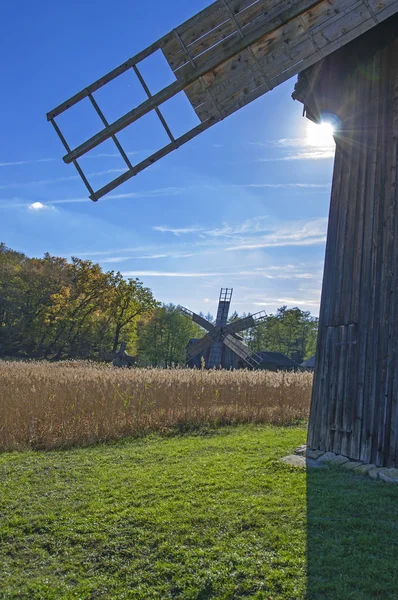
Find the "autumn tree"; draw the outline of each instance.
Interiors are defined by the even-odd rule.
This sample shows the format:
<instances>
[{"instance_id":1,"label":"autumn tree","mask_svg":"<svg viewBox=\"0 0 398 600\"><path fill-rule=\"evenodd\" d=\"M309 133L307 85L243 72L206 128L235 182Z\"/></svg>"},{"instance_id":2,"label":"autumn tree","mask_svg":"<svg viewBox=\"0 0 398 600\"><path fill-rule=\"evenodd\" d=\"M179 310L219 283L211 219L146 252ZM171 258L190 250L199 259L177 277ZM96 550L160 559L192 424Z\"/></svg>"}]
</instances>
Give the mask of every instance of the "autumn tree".
<instances>
[{"instance_id":1,"label":"autumn tree","mask_svg":"<svg viewBox=\"0 0 398 600\"><path fill-rule=\"evenodd\" d=\"M120 273L104 272L98 264L74 257L69 263L66 259L46 254L43 259L29 258L0 244L0 350L3 355L54 359L83 357L88 358L97 358L113 352L117 349L122 334L127 336L127 343L135 334L135 327L138 317L151 312L157 305L151 291L137 279L125 280Z\"/></svg>"}]
</instances>

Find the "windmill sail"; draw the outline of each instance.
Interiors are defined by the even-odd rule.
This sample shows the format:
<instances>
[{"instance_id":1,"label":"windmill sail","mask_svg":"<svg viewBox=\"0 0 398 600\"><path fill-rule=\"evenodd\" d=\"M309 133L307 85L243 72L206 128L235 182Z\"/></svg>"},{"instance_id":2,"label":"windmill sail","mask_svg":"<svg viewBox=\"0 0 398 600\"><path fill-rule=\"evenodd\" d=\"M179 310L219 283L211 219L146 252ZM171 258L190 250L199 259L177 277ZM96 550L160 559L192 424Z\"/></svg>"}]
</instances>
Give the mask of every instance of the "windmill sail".
<instances>
[{"instance_id":1,"label":"windmill sail","mask_svg":"<svg viewBox=\"0 0 398 600\"><path fill-rule=\"evenodd\" d=\"M253 368L258 368L262 361L261 357L251 353L248 347L239 340L232 335L229 334L224 337L224 344L230 348L234 352L243 360L247 363L247 365Z\"/></svg>"},{"instance_id":2,"label":"windmill sail","mask_svg":"<svg viewBox=\"0 0 398 600\"><path fill-rule=\"evenodd\" d=\"M194 322L209 332L214 332L215 326L203 317L184 307L178 305L178 311L185 316L189 318Z\"/></svg>"},{"instance_id":3,"label":"windmill sail","mask_svg":"<svg viewBox=\"0 0 398 600\"><path fill-rule=\"evenodd\" d=\"M66 150L64 161L75 165L93 200L97 200L171 152L177 149L210 127L280 84L351 41L398 11L398 0L218 0L162 38L48 113L47 118L53 125ZM156 114L170 141L140 163L133 165L116 136L119 132L151 111ZM108 121L93 94L131 68L149 98L112 123ZM127 166L124 173L98 190L92 188L78 161L86 153L111 138ZM89 139L72 149L55 121L58 116L87 98L103 124L103 128ZM179 137L174 136L161 111L162 104L183 90L199 120L199 124ZM160 50L166 59L176 81L152 96L139 68L139 63Z\"/></svg>"},{"instance_id":4,"label":"windmill sail","mask_svg":"<svg viewBox=\"0 0 398 600\"><path fill-rule=\"evenodd\" d=\"M216 321L216 327L225 327L227 323L230 305L232 297L233 289L231 288L222 288L220 294L218 307Z\"/></svg>"}]
</instances>

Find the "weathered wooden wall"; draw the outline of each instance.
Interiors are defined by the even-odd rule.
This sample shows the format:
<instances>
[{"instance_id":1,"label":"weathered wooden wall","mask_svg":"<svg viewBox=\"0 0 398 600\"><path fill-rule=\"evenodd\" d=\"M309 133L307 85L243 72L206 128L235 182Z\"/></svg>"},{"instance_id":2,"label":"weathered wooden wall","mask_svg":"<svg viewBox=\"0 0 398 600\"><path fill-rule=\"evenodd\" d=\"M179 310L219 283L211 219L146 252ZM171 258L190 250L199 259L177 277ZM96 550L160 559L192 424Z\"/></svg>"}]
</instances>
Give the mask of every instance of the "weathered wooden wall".
<instances>
[{"instance_id":1,"label":"weathered wooden wall","mask_svg":"<svg viewBox=\"0 0 398 600\"><path fill-rule=\"evenodd\" d=\"M305 104L308 116L316 120L320 118L322 110L331 111L341 119L341 128L336 137L336 152L320 318L320 328L308 441L311 447L334 452L382 466L398 466L398 216L397 193L398 107L398 20L394 17L391 21L377 28L325 60L300 77L294 96Z\"/></svg>"}]
</instances>

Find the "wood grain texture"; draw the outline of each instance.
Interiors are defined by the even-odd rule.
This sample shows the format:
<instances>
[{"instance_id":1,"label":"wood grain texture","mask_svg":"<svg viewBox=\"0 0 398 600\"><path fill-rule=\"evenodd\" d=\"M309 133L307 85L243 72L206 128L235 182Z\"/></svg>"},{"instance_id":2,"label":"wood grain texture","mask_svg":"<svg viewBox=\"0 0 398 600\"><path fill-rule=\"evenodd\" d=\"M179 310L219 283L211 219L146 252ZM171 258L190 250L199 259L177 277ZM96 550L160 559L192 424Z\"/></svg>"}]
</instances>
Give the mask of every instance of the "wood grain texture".
<instances>
[{"instance_id":1,"label":"wood grain texture","mask_svg":"<svg viewBox=\"0 0 398 600\"><path fill-rule=\"evenodd\" d=\"M398 276L396 267L398 259L398 206L397 197L398 175L397 167L398 153L398 20L397 15L326 59L318 66L301 75L294 96L303 102L308 115L320 121L323 111L332 112L340 119L341 126L336 136L336 151L320 317L320 328L308 440L309 446L384 466L398 467L398 360Z\"/></svg>"}]
</instances>

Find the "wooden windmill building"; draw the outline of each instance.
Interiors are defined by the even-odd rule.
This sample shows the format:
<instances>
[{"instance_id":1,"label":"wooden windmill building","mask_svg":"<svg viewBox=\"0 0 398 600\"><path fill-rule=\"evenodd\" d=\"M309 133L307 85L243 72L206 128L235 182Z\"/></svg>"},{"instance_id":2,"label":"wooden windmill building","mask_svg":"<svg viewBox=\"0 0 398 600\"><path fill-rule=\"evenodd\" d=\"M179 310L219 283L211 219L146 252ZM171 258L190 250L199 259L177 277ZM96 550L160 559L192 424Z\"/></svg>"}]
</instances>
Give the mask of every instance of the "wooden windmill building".
<instances>
[{"instance_id":1,"label":"wooden windmill building","mask_svg":"<svg viewBox=\"0 0 398 600\"><path fill-rule=\"evenodd\" d=\"M252 352L244 342L239 332L255 327L265 321L267 314L263 311L228 323L228 318L233 288L222 288L220 293L216 319L214 324L203 317L179 305L180 312L202 327L207 333L203 338L191 340L187 348L187 365L191 367L200 367L202 357L207 368L222 368L226 369L247 368L259 368L263 361L260 355Z\"/></svg>"},{"instance_id":2,"label":"wooden windmill building","mask_svg":"<svg viewBox=\"0 0 398 600\"><path fill-rule=\"evenodd\" d=\"M319 122L325 112L334 115L339 125L332 195L314 387L309 436L309 445L381 465L398 466L398 319L397 150L398 128L398 0L218 0L149 47L47 114L66 148L65 162L75 164L88 189L92 200L96 200L213 125L294 75L300 73L294 97L303 103L308 117ZM117 139L118 132L151 111L156 113L170 140L168 144L137 165L133 165ZM149 98L113 123L108 122L95 97L96 91L129 69L133 69ZM77 161L84 154L110 138L114 141L126 164L126 172L100 189L94 191ZM56 123L58 115L86 98L102 120L103 128L79 146L71 149ZM200 123L194 128L176 139L163 117L160 105L181 91L185 93ZM174 83L152 96L139 70L139 63L156 51L162 52L175 76Z\"/></svg>"}]
</instances>

